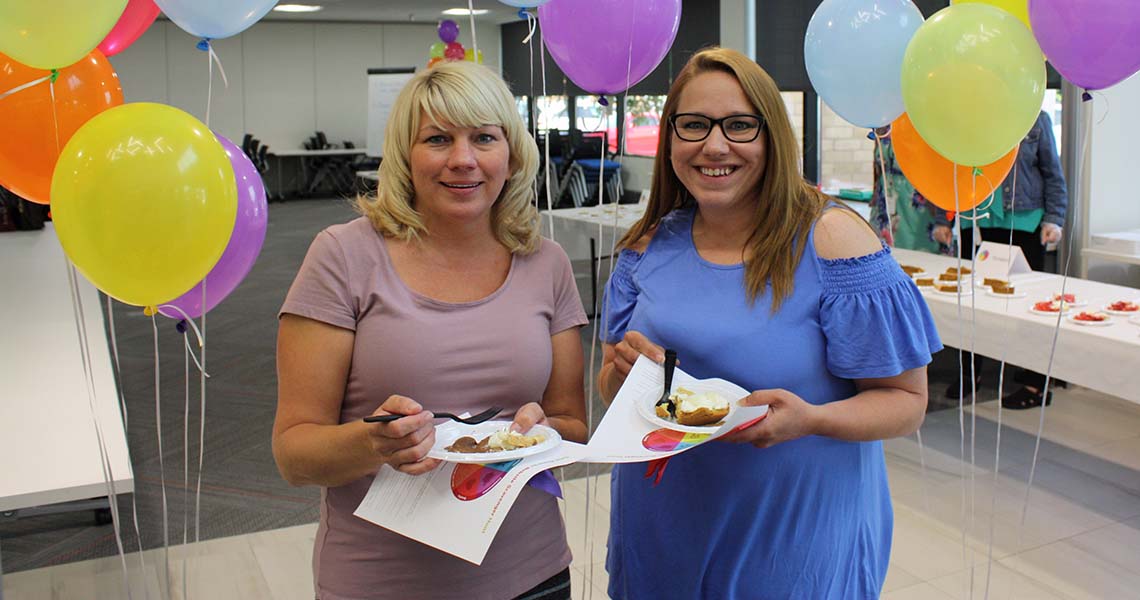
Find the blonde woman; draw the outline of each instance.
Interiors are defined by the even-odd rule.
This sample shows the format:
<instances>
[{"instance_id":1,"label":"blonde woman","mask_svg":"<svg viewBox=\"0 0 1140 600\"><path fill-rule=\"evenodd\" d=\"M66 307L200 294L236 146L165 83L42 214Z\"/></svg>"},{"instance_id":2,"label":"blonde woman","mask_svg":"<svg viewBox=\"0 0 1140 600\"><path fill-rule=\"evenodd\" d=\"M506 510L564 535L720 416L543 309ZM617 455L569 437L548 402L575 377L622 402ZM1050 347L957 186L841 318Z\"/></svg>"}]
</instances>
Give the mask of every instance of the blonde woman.
<instances>
[{"instance_id":1,"label":"blonde woman","mask_svg":"<svg viewBox=\"0 0 1140 600\"><path fill-rule=\"evenodd\" d=\"M742 431L671 458L656 487L641 465L618 465L613 472L608 566L610 595L617 600L668 598L860 599L878 597L886 573L891 540L892 514L881 440L914 432L923 420L927 399L926 363L941 346L925 301L863 219L832 202L799 177L797 145L776 85L758 65L736 51L713 48L695 54L674 80L663 111L669 126L661 132L647 213L628 233L607 289L603 314L604 362L598 381L604 397L613 398L639 354L661 361L664 347L675 349L685 371L699 378L720 377L754 390L743 402L770 408L765 419Z\"/></svg>"},{"instance_id":2,"label":"blonde woman","mask_svg":"<svg viewBox=\"0 0 1140 600\"><path fill-rule=\"evenodd\" d=\"M435 441L432 411L477 412L497 404L520 431L540 422L556 428L565 439L584 441L586 434L579 327L587 322L565 252L540 236L531 197L538 150L515 111L513 99L501 78L481 65L447 62L416 75L399 95L388 120L377 196L357 201L362 218L323 230L313 243L281 310L278 343L279 400L272 447L281 473L291 484L322 486L321 516L313 557L319 599L568 598L570 553L555 497L532 488L525 489L512 508L482 565L478 567L352 516L378 469L388 468L419 476L438 466L425 456ZM362 416L407 414L390 424L363 423Z\"/></svg>"}]
</instances>

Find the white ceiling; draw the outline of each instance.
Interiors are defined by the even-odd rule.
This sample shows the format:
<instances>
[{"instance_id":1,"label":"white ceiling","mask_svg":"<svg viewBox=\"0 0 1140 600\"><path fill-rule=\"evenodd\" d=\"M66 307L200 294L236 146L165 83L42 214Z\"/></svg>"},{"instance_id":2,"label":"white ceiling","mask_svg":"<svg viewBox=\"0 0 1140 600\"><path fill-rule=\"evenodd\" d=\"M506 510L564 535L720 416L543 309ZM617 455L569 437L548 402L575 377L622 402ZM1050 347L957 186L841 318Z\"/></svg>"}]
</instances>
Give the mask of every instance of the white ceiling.
<instances>
[{"instance_id":1,"label":"white ceiling","mask_svg":"<svg viewBox=\"0 0 1140 600\"><path fill-rule=\"evenodd\" d=\"M463 27L470 21L468 16L445 16L440 13L446 8L466 8L469 0L278 0L282 4L287 3L321 5L324 9L310 13L286 13L272 11L264 18L269 20L338 21L373 22L410 22L433 23L446 18L453 19ZM471 0L475 9L486 9L492 12L476 17L477 22L498 24L517 20L518 9L494 0Z\"/></svg>"}]
</instances>

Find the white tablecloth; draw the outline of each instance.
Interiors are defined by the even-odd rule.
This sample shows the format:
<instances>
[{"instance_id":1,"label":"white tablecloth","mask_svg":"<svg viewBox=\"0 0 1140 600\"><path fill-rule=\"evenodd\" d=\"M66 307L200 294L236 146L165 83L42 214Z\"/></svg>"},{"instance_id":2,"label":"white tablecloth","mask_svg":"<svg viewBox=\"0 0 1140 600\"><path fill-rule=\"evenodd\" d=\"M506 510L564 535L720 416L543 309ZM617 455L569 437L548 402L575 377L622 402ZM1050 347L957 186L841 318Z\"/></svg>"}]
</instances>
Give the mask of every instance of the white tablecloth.
<instances>
[{"instance_id":1,"label":"white tablecloth","mask_svg":"<svg viewBox=\"0 0 1140 600\"><path fill-rule=\"evenodd\" d=\"M1045 373L1057 319L1030 313L1028 307L1052 293L1060 291L1062 278L1058 275L1034 273L1026 283L1018 283L1018 289L1027 291L1027 298L1010 300L989 296L979 289L972 304L970 295L962 296L960 320L958 297L924 292L944 344L968 348L972 345L979 354ZM1058 336L1056 356L1052 370L1053 376L1099 391L1140 403L1140 326L1125 317L1113 317L1112 325L1100 327L1078 325L1063 320ZM573 259L590 258L590 239L596 240L597 256L607 255L618 237L640 217L644 208L637 205L606 205L543 212L543 235L549 235L549 222L554 222L554 237ZM1090 302L1084 309L1099 309L1111 301L1140 298L1140 290L1069 277L1066 291ZM898 262L922 267L935 275L956 264L956 259L913 251L894 249Z\"/></svg>"},{"instance_id":2,"label":"white tablecloth","mask_svg":"<svg viewBox=\"0 0 1140 600\"><path fill-rule=\"evenodd\" d=\"M1008 363L1045 373L1058 318L1030 313L1030 306L1061 291L1062 276L1053 274L1034 273L1013 277L1017 292L1026 291L1026 297L1017 299L996 298L975 287L976 294L959 297L924 291L944 344L968 349L972 344L978 354L997 359L1004 357ZM1128 318L1114 316L1108 326L1075 325L1062 316L1052 371L1053 376L1099 391L1140 403L1140 327ZM1140 290L1070 277L1065 285L1065 292L1075 294L1078 301L1088 301L1086 306L1073 308L1072 313L1082 310L1100 310L1111 301L1140 299ZM956 259L914 251L896 249L892 252L900 263L921 267L935 276L958 263ZM969 261L963 261L963 266L970 267Z\"/></svg>"},{"instance_id":3,"label":"white tablecloth","mask_svg":"<svg viewBox=\"0 0 1140 600\"><path fill-rule=\"evenodd\" d=\"M50 223L43 231L0 233L0 365L0 510L11 510L107 495L73 309L64 254ZM95 390L95 407L110 459L117 493L133 492L133 477L110 359L98 291L80 275L80 287Z\"/></svg>"}]
</instances>

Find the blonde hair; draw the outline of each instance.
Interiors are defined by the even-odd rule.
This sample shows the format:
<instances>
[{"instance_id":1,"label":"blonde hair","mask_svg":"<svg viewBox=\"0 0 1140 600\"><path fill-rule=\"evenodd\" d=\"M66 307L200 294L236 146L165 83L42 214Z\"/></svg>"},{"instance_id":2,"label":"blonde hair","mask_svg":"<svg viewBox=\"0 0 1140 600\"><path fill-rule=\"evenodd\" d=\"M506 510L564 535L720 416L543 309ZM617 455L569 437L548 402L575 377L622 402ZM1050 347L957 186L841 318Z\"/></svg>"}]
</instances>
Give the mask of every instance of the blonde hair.
<instances>
[{"instance_id":1,"label":"blonde hair","mask_svg":"<svg viewBox=\"0 0 1140 600\"><path fill-rule=\"evenodd\" d=\"M772 289L772 307L773 313L794 288L794 273L803 253L811 226L820 216L827 201L824 195L803 179L799 171L800 150L778 88L770 76L756 63L737 51L712 46L691 57L673 82L663 109L663 122L676 113L681 93L695 76L709 72L721 72L732 76L740 85L756 112L764 117L763 141L766 145L764 172L757 189L749 192L755 196L755 228L744 249L745 286L749 302L754 302L769 283ZM659 138L649 201L643 218L631 228L618 244L623 248L632 245L654 229L668 213L675 209L692 206L695 202L674 171L670 159L673 134L671 125Z\"/></svg>"},{"instance_id":2,"label":"blonde hair","mask_svg":"<svg viewBox=\"0 0 1140 600\"><path fill-rule=\"evenodd\" d=\"M537 146L517 113L513 97L503 80L488 68L466 61L442 63L416 74L400 92L391 110L386 129L377 191L374 196L358 196L355 202L357 210L369 219L375 229L383 235L409 241L428 233L421 216L415 209L415 194L410 167L410 151L421 125L421 114L436 126L473 127L496 125L503 129L509 148L509 176L491 211L492 226L496 239L512 252L526 254L537 250L540 242L537 211L532 202L533 192L532 183L539 169Z\"/></svg>"}]
</instances>

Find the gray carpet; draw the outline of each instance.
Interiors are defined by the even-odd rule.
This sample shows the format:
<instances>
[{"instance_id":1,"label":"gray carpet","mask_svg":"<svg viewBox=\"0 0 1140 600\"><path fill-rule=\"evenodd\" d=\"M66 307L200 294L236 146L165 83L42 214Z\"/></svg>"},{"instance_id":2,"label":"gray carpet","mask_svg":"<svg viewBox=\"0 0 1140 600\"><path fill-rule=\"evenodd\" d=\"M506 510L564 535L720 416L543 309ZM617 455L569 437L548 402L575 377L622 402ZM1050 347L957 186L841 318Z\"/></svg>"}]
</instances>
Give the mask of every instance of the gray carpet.
<instances>
[{"instance_id":1,"label":"gray carpet","mask_svg":"<svg viewBox=\"0 0 1140 600\"><path fill-rule=\"evenodd\" d=\"M276 313L314 235L326 226L355 217L344 200L304 200L270 205L268 234L260 258L245 281L207 317L207 370L212 376L208 385L204 467L202 471L201 540L313 522L318 518L318 488L293 488L279 477L271 454L270 437L276 402L275 349ZM163 545L161 484L154 397L153 335L150 320L138 308L114 304L115 327L122 364L121 384L128 407L128 439L135 475L137 511L143 548ZM112 526L94 526L90 511L29 518L13 521L0 519L0 548L6 573L117 554ZM181 542L184 514L188 514L193 539L193 488L196 476L197 445L191 442L190 494L183 485L184 363L182 339L171 319L159 318L162 430L171 543ZM932 381L956 379L957 355L950 351L941 353L932 367ZM127 551L138 549L139 541L130 520L132 495L119 498ZM197 377L191 376L191 440L197 440ZM931 409L956 406L956 401L941 400L945 383L931 385ZM578 464L563 469L565 479L585 476L587 465ZM588 360L592 327L581 331ZM593 414L596 425L605 410L595 399ZM589 466L592 475L608 467Z\"/></svg>"}]
</instances>

